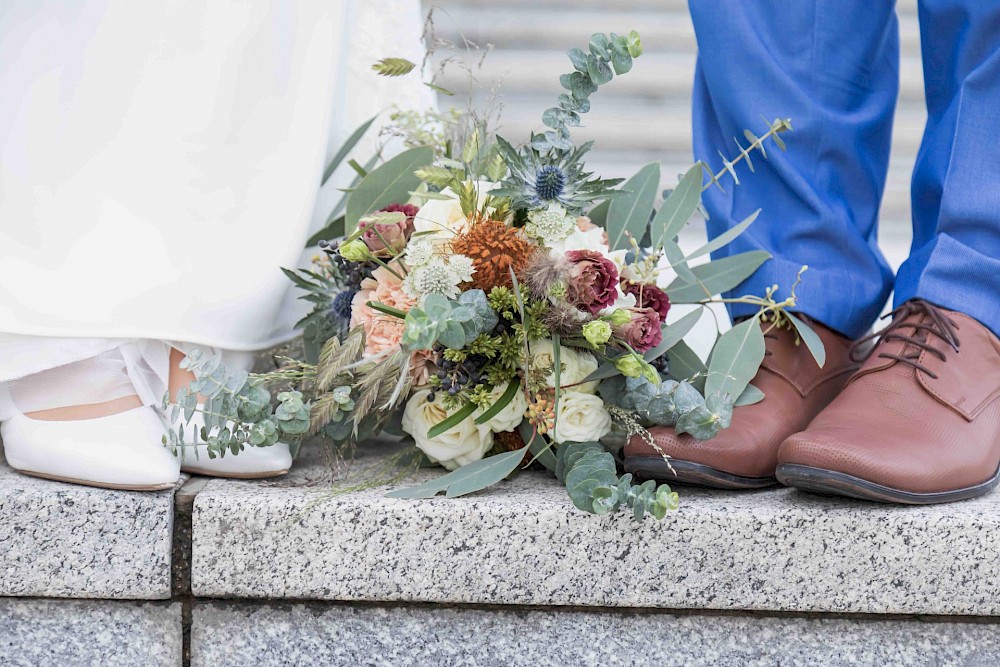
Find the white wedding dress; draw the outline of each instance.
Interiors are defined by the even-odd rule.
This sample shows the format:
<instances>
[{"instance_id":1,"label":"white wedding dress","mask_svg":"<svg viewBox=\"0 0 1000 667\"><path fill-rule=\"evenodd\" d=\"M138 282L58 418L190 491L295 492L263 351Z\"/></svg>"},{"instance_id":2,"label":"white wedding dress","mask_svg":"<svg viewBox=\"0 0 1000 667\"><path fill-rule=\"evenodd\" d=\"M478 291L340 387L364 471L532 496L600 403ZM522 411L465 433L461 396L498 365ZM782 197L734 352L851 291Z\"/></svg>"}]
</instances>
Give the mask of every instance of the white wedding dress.
<instances>
[{"instance_id":1,"label":"white wedding dress","mask_svg":"<svg viewBox=\"0 0 1000 667\"><path fill-rule=\"evenodd\" d=\"M261 350L287 339L298 312L279 267L302 264L304 239L322 224L352 174L344 174L319 188L323 166L359 123L388 107L425 108L432 104L431 91L414 75L400 79L375 77L369 65L385 56L403 56L420 63L423 20L418 0L299 0L295 2L76 0L49 2L11 0L0 6L0 281L0 419L28 411L109 400L137 392L145 404L159 403L167 386L169 346L197 345L236 351ZM363 162L375 149L377 129L353 153Z\"/></svg>"}]
</instances>

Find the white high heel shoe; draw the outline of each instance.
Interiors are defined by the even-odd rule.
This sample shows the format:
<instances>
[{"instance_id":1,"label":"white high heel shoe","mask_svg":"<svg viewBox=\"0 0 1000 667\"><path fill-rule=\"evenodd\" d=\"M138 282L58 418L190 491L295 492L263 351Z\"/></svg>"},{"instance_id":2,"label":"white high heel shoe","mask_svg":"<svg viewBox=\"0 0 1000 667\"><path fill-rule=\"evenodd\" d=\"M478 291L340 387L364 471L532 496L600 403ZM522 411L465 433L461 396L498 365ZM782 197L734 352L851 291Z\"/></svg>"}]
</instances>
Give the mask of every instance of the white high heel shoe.
<instances>
[{"instance_id":1,"label":"white high heel shoe","mask_svg":"<svg viewBox=\"0 0 1000 667\"><path fill-rule=\"evenodd\" d=\"M0 432L8 465L24 474L55 480L105 488L144 491L172 489L179 480L180 464L161 442L163 431L162 423L152 407L140 407L120 413L92 419L68 421L35 420L20 414L0 423Z\"/></svg>"},{"instance_id":2,"label":"white high heel shoe","mask_svg":"<svg viewBox=\"0 0 1000 667\"><path fill-rule=\"evenodd\" d=\"M285 475L289 470L293 461L289 446L285 443L280 442L268 447L254 447L247 445L244 450L237 455L228 452L224 457L209 459L207 444L197 444L197 456L192 450L192 445L187 445L178 449L177 455L183 472L191 474L240 479L259 479ZM184 432L199 432L204 425L203 416L195 411Z\"/></svg>"}]
</instances>

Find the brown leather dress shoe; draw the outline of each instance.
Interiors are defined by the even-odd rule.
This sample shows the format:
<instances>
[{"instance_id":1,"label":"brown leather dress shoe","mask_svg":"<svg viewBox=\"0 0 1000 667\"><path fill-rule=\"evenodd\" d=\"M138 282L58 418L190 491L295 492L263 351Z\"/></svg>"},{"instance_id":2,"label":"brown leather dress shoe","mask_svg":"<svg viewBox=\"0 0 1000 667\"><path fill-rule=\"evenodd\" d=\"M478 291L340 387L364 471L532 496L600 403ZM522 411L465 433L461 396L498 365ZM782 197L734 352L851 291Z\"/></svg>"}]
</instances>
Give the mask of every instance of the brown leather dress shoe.
<instances>
[{"instance_id":1,"label":"brown leather dress shoe","mask_svg":"<svg viewBox=\"0 0 1000 667\"><path fill-rule=\"evenodd\" d=\"M673 427L659 426L649 430L661 451L671 457L669 466L660 453L640 436L633 436L624 449L625 469L641 478L726 489L754 489L778 484L775 475L778 447L785 438L803 429L837 394L858 365L849 359L850 341L815 322L810 322L826 347L826 364L820 369L804 344L796 344L795 332L785 329L768 329L770 325L765 322L765 359L752 383L764 392L765 398L760 403L735 408L730 426L710 440L700 441L687 434L677 435Z\"/></svg>"},{"instance_id":2,"label":"brown leather dress shoe","mask_svg":"<svg viewBox=\"0 0 1000 667\"><path fill-rule=\"evenodd\" d=\"M1000 340L975 319L914 299L893 312L893 322L877 335L878 343L838 398L815 419L806 430L787 439L779 449L777 475L781 482L804 490L886 502L926 504L960 500L983 494L997 485L1000 462Z\"/></svg>"}]
</instances>

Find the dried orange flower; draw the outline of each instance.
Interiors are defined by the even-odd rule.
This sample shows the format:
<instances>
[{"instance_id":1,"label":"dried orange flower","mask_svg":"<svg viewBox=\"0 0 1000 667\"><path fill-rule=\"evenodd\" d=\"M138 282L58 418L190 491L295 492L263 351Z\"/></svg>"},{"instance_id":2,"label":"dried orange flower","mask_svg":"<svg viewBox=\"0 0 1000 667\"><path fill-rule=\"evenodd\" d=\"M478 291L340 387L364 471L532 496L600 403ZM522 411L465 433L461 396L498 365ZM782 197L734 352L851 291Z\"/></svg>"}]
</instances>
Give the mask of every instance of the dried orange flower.
<instances>
[{"instance_id":1,"label":"dried orange flower","mask_svg":"<svg viewBox=\"0 0 1000 667\"><path fill-rule=\"evenodd\" d=\"M538 246L528 239L518 230L507 226L504 222L488 219L484 219L471 224L451 241L451 248L453 252L464 255L472 259L475 270L470 286L487 292L494 287L501 286L511 287L510 268L514 269L515 275L521 276L532 255L538 250Z\"/></svg>"}]
</instances>

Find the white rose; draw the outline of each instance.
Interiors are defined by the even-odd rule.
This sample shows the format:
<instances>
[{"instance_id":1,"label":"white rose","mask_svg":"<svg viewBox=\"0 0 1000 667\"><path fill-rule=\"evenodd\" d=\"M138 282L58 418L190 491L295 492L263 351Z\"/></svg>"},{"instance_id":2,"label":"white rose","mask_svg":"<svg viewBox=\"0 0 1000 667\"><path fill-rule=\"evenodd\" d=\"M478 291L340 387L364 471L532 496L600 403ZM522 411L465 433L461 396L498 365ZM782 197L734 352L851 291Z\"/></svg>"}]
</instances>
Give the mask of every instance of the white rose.
<instances>
[{"instance_id":1,"label":"white rose","mask_svg":"<svg viewBox=\"0 0 1000 667\"><path fill-rule=\"evenodd\" d=\"M603 238L604 232L603 228L596 227L587 231L583 231L576 229L570 233L568 237L560 241L552 243L549 247L553 255L560 256L569 251L576 250L590 250L606 254L609 252L609 248L604 242Z\"/></svg>"},{"instance_id":2,"label":"white rose","mask_svg":"<svg viewBox=\"0 0 1000 667\"><path fill-rule=\"evenodd\" d=\"M599 364L596 358L588 352L562 346L560 352L560 360L562 368L560 375L560 383L566 392L592 393L596 392L599 381L594 381L583 384L578 384L597 369ZM553 345L550 339L542 339L531 342L532 363L534 367L553 367L553 371L547 378L548 387L554 387L555 382L554 371Z\"/></svg>"},{"instance_id":3,"label":"white rose","mask_svg":"<svg viewBox=\"0 0 1000 667\"><path fill-rule=\"evenodd\" d=\"M603 400L598 396L573 392L567 392L560 395L555 429L551 435L552 440L559 444L567 442L588 442L597 441L611 431L612 423L610 415L604 406Z\"/></svg>"},{"instance_id":4,"label":"white rose","mask_svg":"<svg viewBox=\"0 0 1000 667\"><path fill-rule=\"evenodd\" d=\"M430 390L421 390L414 393L407 402L402 419L402 428L414 438L416 445L433 462L438 463L450 471L481 459L491 449L493 442L492 431L485 425L477 425L471 416L437 437L427 438L428 430L449 416L439 400L432 402L427 401Z\"/></svg>"},{"instance_id":5,"label":"white rose","mask_svg":"<svg viewBox=\"0 0 1000 667\"><path fill-rule=\"evenodd\" d=\"M467 218L463 211L457 194L450 188L446 188L439 193L450 199L429 199L420 209L414 220L414 232L434 232L433 238L449 239L464 229L468 222ZM497 184L487 181L477 181L475 185L478 193L478 201L477 208L481 208L490 190L496 188Z\"/></svg>"},{"instance_id":6,"label":"white rose","mask_svg":"<svg viewBox=\"0 0 1000 667\"><path fill-rule=\"evenodd\" d=\"M523 420L528 404L523 392L519 389L510 402L488 421L484 424L494 432L512 431L520 425ZM496 402L506 390L506 385L495 387L491 393L491 404Z\"/></svg>"}]
</instances>

